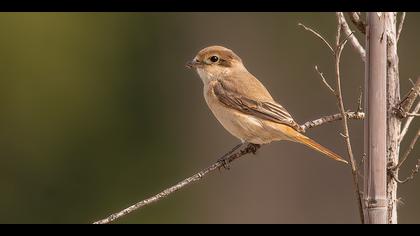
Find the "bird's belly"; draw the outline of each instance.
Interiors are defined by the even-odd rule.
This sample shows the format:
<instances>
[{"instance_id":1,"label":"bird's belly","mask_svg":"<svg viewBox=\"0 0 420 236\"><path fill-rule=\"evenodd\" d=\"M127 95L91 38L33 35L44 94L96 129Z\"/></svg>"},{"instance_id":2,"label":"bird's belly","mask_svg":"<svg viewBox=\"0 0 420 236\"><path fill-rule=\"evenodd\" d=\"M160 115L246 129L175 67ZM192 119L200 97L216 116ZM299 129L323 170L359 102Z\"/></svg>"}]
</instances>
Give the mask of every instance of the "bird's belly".
<instances>
[{"instance_id":1,"label":"bird's belly","mask_svg":"<svg viewBox=\"0 0 420 236\"><path fill-rule=\"evenodd\" d=\"M227 131L242 141L244 141L256 144L264 144L269 143L275 140L280 140L285 139L282 134L282 133L276 130L270 125L266 122L272 122L259 119L250 115L245 114L236 110L229 108L223 105L217 98L213 98L210 96L206 96L206 101L209 107L217 119Z\"/></svg>"}]
</instances>

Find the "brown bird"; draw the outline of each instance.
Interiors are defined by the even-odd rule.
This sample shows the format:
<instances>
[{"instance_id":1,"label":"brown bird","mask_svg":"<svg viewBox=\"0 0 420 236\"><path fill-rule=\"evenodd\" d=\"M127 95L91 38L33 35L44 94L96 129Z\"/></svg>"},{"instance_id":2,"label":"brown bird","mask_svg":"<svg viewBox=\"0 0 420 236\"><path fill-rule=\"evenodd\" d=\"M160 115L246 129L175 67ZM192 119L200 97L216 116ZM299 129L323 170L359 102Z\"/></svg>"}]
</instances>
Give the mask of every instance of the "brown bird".
<instances>
[{"instance_id":1,"label":"brown bird","mask_svg":"<svg viewBox=\"0 0 420 236\"><path fill-rule=\"evenodd\" d=\"M204 97L209 107L215 116L225 129L244 143L246 142L254 144L266 144L274 141L287 140L301 143L313 149L318 151L335 160L348 163L338 155L302 134L302 130L285 108L275 101L263 84L246 69L240 57L231 50L221 46L213 46L202 49L193 60L187 63L187 67L196 69L198 74L204 83Z\"/></svg>"}]
</instances>

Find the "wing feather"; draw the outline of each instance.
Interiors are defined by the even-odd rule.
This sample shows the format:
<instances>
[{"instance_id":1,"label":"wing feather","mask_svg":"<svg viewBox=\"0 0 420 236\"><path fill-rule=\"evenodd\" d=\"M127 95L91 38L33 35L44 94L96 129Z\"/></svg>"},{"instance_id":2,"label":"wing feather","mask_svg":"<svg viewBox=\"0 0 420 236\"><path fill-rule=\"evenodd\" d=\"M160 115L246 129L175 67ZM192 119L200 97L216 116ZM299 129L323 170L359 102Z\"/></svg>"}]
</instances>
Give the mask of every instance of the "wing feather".
<instances>
[{"instance_id":1,"label":"wing feather","mask_svg":"<svg viewBox=\"0 0 420 236\"><path fill-rule=\"evenodd\" d=\"M255 116L259 118L282 124L285 124L293 128L298 131L300 131L300 127L294 120L288 111L284 107L272 100L270 101L259 101L255 99L249 99L245 94L240 94L227 86L220 79L214 84L213 89L214 93L220 102L221 102L228 107L232 108L244 113Z\"/></svg>"}]
</instances>

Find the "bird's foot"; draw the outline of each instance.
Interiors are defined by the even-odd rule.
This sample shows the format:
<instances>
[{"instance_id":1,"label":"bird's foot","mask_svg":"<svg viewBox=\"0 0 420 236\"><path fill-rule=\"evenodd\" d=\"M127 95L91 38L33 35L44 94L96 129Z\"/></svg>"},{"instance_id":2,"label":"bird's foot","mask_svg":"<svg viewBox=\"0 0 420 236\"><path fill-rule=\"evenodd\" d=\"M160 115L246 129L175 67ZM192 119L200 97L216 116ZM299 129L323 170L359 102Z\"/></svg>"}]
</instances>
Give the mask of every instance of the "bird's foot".
<instances>
[{"instance_id":1,"label":"bird's foot","mask_svg":"<svg viewBox=\"0 0 420 236\"><path fill-rule=\"evenodd\" d=\"M249 143L247 148L248 148L249 151L255 155L257 151L261 146L262 145L258 144Z\"/></svg>"},{"instance_id":2,"label":"bird's foot","mask_svg":"<svg viewBox=\"0 0 420 236\"><path fill-rule=\"evenodd\" d=\"M224 157L220 158L216 161L222 164L221 165L219 168L219 171L222 167L226 170L229 170L230 169L230 165L228 161L228 157Z\"/></svg>"},{"instance_id":3,"label":"bird's foot","mask_svg":"<svg viewBox=\"0 0 420 236\"><path fill-rule=\"evenodd\" d=\"M229 160L230 156L236 151L243 145L243 142L234 147L234 148L217 160L218 163L219 161L222 165L219 169L219 171L221 167L228 170L230 169Z\"/></svg>"}]
</instances>

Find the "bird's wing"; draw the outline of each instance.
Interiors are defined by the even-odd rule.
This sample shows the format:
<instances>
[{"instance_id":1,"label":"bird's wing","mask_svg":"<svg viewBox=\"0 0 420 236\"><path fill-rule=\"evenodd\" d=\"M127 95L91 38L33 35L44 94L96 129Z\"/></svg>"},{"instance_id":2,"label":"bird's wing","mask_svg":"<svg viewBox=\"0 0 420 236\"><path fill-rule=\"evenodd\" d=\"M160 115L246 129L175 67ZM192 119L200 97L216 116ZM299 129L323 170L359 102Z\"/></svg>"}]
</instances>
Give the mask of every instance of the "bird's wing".
<instances>
[{"instance_id":1,"label":"bird's wing","mask_svg":"<svg viewBox=\"0 0 420 236\"><path fill-rule=\"evenodd\" d=\"M214 83L213 88L214 93L218 100L225 105L230 108L235 109L246 114L252 115L256 117L278 123L287 125L295 129L295 130L300 131L300 127L294 120L288 111L282 106L271 99L271 101L260 101L256 99L252 99L247 96L237 91L231 86L227 83L223 82L222 80L218 80L218 81Z\"/></svg>"}]
</instances>

